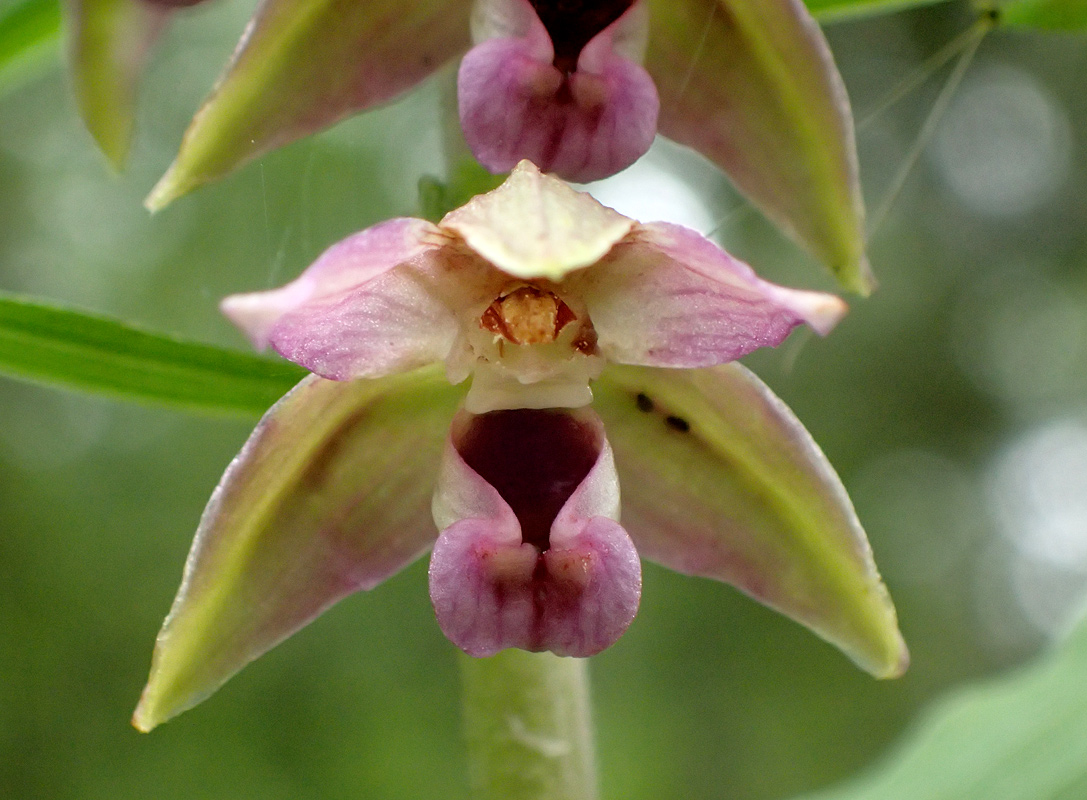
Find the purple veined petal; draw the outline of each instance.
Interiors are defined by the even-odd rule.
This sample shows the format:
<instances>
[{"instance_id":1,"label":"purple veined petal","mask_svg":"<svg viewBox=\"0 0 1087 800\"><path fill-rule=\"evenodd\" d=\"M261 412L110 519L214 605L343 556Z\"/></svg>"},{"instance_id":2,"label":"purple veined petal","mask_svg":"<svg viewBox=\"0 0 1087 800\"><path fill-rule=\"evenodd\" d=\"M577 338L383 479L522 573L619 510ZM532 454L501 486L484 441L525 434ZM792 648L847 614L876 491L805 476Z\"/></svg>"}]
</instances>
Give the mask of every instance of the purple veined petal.
<instances>
[{"instance_id":1,"label":"purple veined petal","mask_svg":"<svg viewBox=\"0 0 1087 800\"><path fill-rule=\"evenodd\" d=\"M265 415L213 494L201 520L177 598L157 640L150 676L132 722L144 732L203 700L242 667L302 627L338 600L360 589L370 589L420 556L437 536L427 507L442 449L443 434L464 392L449 385L438 367L374 381L335 383L312 376L302 381Z\"/></svg>"},{"instance_id":2,"label":"purple veined petal","mask_svg":"<svg viewBox=\"0 0 1087 800\"><path fill-rule=\"evenodd\" d=\"M558 282L574 271L594 264L631 230L634 221L601 204L589 194L577 191L562 181L544 174L530 161L521 161L506 181L496 189L474 198L462 207L449 212L440 222L440 227L463 238L467 246L506 274L527 280L542 278Z\"/></svg>"},{"instance_id":3,"label":"purple veined petal","mask_svg":"<svg viewBox=\"0 0 1087 800\"><path fill-rule=\"evenodd\" d=\"M475 287L486 295L487 268L470 260L447 258L441 249L450 242L432 223L414 219L397 219L375 225L332 246L296 280L279 289L227 297L222 303L222 311L243 330L258 349L270 345L283 356L327 378L338 380L380 376L413 368L444 359L457 336L456 300Z\"/></svg>"},{"instance_id":4,"label":"purple veined petal","mask_svg":"<svg viewBox=\"0 0 1087 800\"><path fill-rule=\"evenodd\" d=\"M323 129L360 110L376 106L409 89L468 48L471 0L368 0L344 3L337 0L265 0L258 8L222 77L190 124L175 161L147 198L146 205L154 211L198 186L220 178L259 155Z\"/></svg>"},{"instance_id":5,"label":"purple veined petal","mask_svg":"<svg viewBox=\"0 0 1087 800\"><path fill-rule=\"evenodd\" d=\"M875 286L865 255L864 218L851 113L846 92L822 33L800 0L649 0L653 21L646 62L661 98L660 133L703 154L727 172L737 187L780 227L831 268L845 287L866 294Z\"/></svg>"},{"instance_id":6,"label":"purple veined petal","mask_svg":"<svg viewBox=\"0 0 1087 800\"><path fill-rule=\"evenodd\" d=\"M84 122L104 154L116 168L122 167L127 157L134 123L137 85L151 47L163 29L169 17L169 7L135 0L68 0L64 3L73 89Z\"/></svg>"},{"instance_id":7,"label":"purple veined petal","mask_svg":"<svg viewBox=\"0 0 1087 800\"><path fill-rule=\"evenodd\" d=\"M518 409L476 416L461 412L453 426L434 499L435 520L442 530L430 559L430 591L439 625L450 640L472 656L487 656L509 647L581 657L592 655L611 645L627 629L637 610L641 584L640 562L629 537L617 521L618 490L613 459L598 418L586 409L567 411Z\"/></svg>"},{"instance_id":8,"label":"purple veined petal","mask_svg":"<svg viewBox=\"0 0 1087 800\"><path fill-rule=\"evenodd\" d=\"M752 374L737 363L711 369L684 371L610 365L594 386L595 406L604 420L612 442L624 492L623 521L642 556L683 573L722 580L810 628L878 678L897 677L907 668L908 654L897 625L894 607L876 568L869 544L840 480L812 438L786 406Z\"/></svg>"},{"instance_id":9,"label":"purple veined petal","mask_svg":"<svg viewBox=\"0 0 1087 800\"><path fill-rule=\"evenodd\" d=\"M631 234L590 270L574 274L569 280L570 289L583 297L597 333L601 352L611 361L638 365L683 368L710 366L735 360L760 347L778 345L799 324L806 323L822 335L827 333L847 311L847 305L835 295L786 288L761 280L751 269L705 237L689 229L668 222L635 226Z\"/></svg>"},{"instance_id":10,"label":"purple veined petal","mask_svg":"<svg viewBox=\"0 0 1087 800\"><path fill-rule=\"evenodd\" d=\"M492 172L505 172L524 159L567 180L585 182L610 176L630 165L647 151L655 135L659 105L656 90L648 73L637 64L615 53L613 45L614 28L622 23L620 19L599 34L581 51L576 71L567 76L552 63L555 54L543 24L533 16L531 27L523 37L490 38L473 48L463 59L458 76L458 95L461 120L467 142L476 158Z\"/></svg>"}]
</instances>

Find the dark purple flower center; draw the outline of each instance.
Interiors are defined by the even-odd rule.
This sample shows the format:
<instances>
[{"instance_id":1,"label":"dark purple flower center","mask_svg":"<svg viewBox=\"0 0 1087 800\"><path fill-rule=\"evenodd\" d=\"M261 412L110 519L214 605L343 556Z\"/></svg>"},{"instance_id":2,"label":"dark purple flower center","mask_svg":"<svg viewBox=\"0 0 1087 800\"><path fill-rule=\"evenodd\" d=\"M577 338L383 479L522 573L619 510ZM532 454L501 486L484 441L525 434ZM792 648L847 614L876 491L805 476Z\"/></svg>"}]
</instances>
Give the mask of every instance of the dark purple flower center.
<instances>
[{"instance_id":1,"label":"dark purple flower center","mask_svg":"<svg viewBox=\"0 0 1087 800\"><path fill-rule=\"evenodd\" d=\"M529 0L550 36L555 50L554 66L567 74L574 72L580 52L590 40L624 14L633 4L634 0Z\"/></svg>"},{"instance_id":2,"label":"dark purple flower center","mask_svg":"<svg viewBox=\"0 0 1087 800\"><path fill-rule=\"evenodd\" d=\"M552 410L515 409L490 412L475 417L457 448L466 463L497 490L514 512L521 526L523 541L545 552L549 547L550 529L558 513L595 464L599 453L599 444L591 426L578 420L568 412Z\"/></svg>"}]
</instances>

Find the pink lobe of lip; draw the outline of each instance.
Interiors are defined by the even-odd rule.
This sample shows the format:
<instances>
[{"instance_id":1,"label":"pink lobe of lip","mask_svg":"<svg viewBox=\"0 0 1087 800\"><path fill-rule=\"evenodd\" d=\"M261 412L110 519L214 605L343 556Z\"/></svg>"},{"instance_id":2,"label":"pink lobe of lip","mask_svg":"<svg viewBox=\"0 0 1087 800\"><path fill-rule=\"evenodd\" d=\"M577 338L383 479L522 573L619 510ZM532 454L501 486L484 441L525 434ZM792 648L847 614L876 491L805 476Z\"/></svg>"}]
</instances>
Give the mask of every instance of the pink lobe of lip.
<instances>
[{"instance_id":1,"label":"pink lobe of lip","mask_svg":"<svg viewBox=\"0 0 1087 800\"><path fill-rule=\"evenodd\" d=\"M600 33L582 50L577 69L567 75L553 64L554 50L541 23L537 20L524 38L493 38L476 45L463 59L458 76L459 109L465 137L475 157L492 172L507 172L523 159L531 160L542 170L571 181L586 182L607 177L625 169L647 151L655 135L660 103L652 80L642 67L612 51L610 28Z\"/></svg>"},{"instance_id":2,"label":"pink lobe of lip","mask_svg":"<svg viewBox=\"0 0 1087 800\"><path fill-rule=\"evenodd\" d=\"M430 564L430 593L439 624L448 639L472 656L488 656L508 647L582 657L592 655L613 644L632 622L640 596L640 562L625 530L614 519L618 501L613 460L596 415L582 410L580 419L568 412L517 409L481 415L462 415L454 424L435 503L461 518L444 528L435 545Z\"/></svg>"}]
</instances>

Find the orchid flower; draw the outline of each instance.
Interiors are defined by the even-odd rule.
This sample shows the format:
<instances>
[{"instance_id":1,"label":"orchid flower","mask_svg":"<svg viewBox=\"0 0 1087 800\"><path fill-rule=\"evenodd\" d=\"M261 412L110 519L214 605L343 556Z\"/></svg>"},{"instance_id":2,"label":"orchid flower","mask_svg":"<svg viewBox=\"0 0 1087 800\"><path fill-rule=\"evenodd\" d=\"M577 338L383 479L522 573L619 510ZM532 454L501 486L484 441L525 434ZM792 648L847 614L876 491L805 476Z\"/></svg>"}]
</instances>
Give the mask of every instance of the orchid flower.
<instances>
[{"instance_id":1,"label":"orchid flower","mask_svg":"<svg viewBox=\"0 0 1087 800\"><path fill-rule=\"evenodd\" d=\"M185 134L177 159L146 200L152 210L268 151L325 128L354 113L390 101L460 56L458 104L465 137L476 157L494 172L505 172L525 157L565 178L582 182L604 177L626 167L648 149L656 132L697 150L727 172L739 188L778 225L831 267L848 288L866 292L872 284L864 254L863 215L849 102L823 36L800 0L373 0L344 4L333 0L263 0L225 72ZM88 125L114 160L122 159L131 124L135 77L166 12L149 0L70 0L74 81Z\"/></svg>"},{"instance_id":2,"label":"orchid flower","mask_svg":"<svg viewBox=\"0 0 1087 800\"><path fill-rule=\"evenodd\" d=\"M380 223L331 247L298 278L280 289L228 297L222 308L258 347L269 346L314 372L268 412L218 485L202 518L177 598L158 639L150 678L133 721L144 731L201 700L240 668L350 593L375 587L431 548L430 593L439 625L448 638L471 655L486 656L509 646L586 657L614 643L635 617L641 590L640 556L688 574L724 580L810 627L879 677L904 670L907 657L891 604L848 498L830 465L798 421L766 387L733 360L759 347L778 344L801 322L825 334L846 310L838 297L772 285L698 233L676 226L630 220L525 162L499 188L446 215L439 224L411 218Z\"/></svg>"}]
</instances>

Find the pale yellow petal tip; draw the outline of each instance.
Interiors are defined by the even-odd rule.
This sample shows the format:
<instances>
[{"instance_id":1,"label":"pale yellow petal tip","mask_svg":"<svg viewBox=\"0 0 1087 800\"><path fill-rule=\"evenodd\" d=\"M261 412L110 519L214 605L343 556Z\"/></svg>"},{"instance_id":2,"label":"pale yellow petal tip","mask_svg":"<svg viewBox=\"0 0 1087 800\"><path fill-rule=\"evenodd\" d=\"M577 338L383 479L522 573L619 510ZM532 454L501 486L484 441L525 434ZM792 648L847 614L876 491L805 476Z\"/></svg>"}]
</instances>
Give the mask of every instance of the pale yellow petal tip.
<instances>
[{"instance_id":1,"label":"pale yellow petal tip","mask_svg":"<svg viewBox=\"0 0 1087 800\"><path fill-rule=\"evenodd\" d=\"M180 178L176 160L153 188L144 201L145 208L154 215L178 198L195 188L197 184L190 179Z\"/></svg>"},{"instance_id":2,"label":"pale yellow petal tip","mask_svg":"<svg viewBox=\"0 0 1087 800\"><path fill-rule=\"evenodd\" d=\"M907 647L899 632L896 637L897 648L893 655L885 664L881 670L871 673L878 679L883 680L896 679L902 677L909 667L911 658Z\"/></svg>"},{"instance_id":3,"label":"pale yellow petal tip","mask_svg":"<svg viewBox=\"0 0 1087 800\"><path fill-rule=\"evenodd\" d=\"M290 285L279 290L229 295L220 301L219 309L231 322L245 334L256 349L262 351L268 347L271 332L275 324L290 307L289 300L292 294ZM285 298L287 302L276 303L275 299Z\"/></svg>"},{"instance_id":4,"label":"pale yellow petal tip","mask_svg":"<svg viewBox=\"0 0 1087 800\"><path fill-rule=\"evenodd\" d=\"M116 175L120 175L124 170L127 164L129 149L128 139L122 142L111 144L96 137L96 141L111 171Z\"/></svg>"},{"instance_id":5,"label":"pale yellow petal tip","mask_svg":"<svg viewBox=\"0 0 1087 800\"><path fill-rule=\"evenodd\" d=\"M149 733L162 722L165 720L152 713L148 707L147 696L147 690L145 689L140 701L135 710L131 719L132 726L141 733Z\"/></svg>"},{"instance_id":6,"label":"pale yellow petal tip","mask_svg":"<svg viewBox=\"0 0 1087 800\"><path fill-rule=\"evenodd\" d=\"M808 319L811 326L820 336L826 336L833 330L849 311L849 305L837 295L825 294L819 296L818 302L813 305Z\"/></svg>"},{"instance_id":7,"label":"pale yellow petal tip","mask_svg":"<svg viewBox=\"0 0 1087 800\"><path fill-rule=\"evenodd\" d=\"M116 173L120 173L126 164L130 148L133 124L130 111L118 111L109 116L101 114L80 97L80 113L86 129L111 170Z\"/></svg>"},{"instance_id":8,"label":"pale yellow petal tip","mask_svg":"<svg viewBox=\"0 0 1087 800\"><path fill-rule=\"evenodd\" d=\"M854 642L854 646L845 651L858 666L877 680L887 680L899 678L906 672L910 664L910 655L904 639L898 627L896 616L892 607L891 616L863 642Z\"/></svg>"},{"instance_id":9,"label":"pale yellow petal tip","mask_svg":"<svg viewBox=\"0 0 1087 800\"><path fill-rule=\"evenodd\" d=\"M547 178L533 162L527 159L521 159L510 173L510 179L515 175L539 178Z\"/></svg>"},{"instance_id":10,"label":"pale yellow petal tip","mask_svg":"<svg viewBox=\"0 0 1087 800\"><path fill-rule=\"evenodd\" d=\"M863 297L868 297L879 287L866 255L861 254L854 266L847 273L843 273L840 277L841 282L845 288L858 294Z\"/></svg>"}]
</instances>

